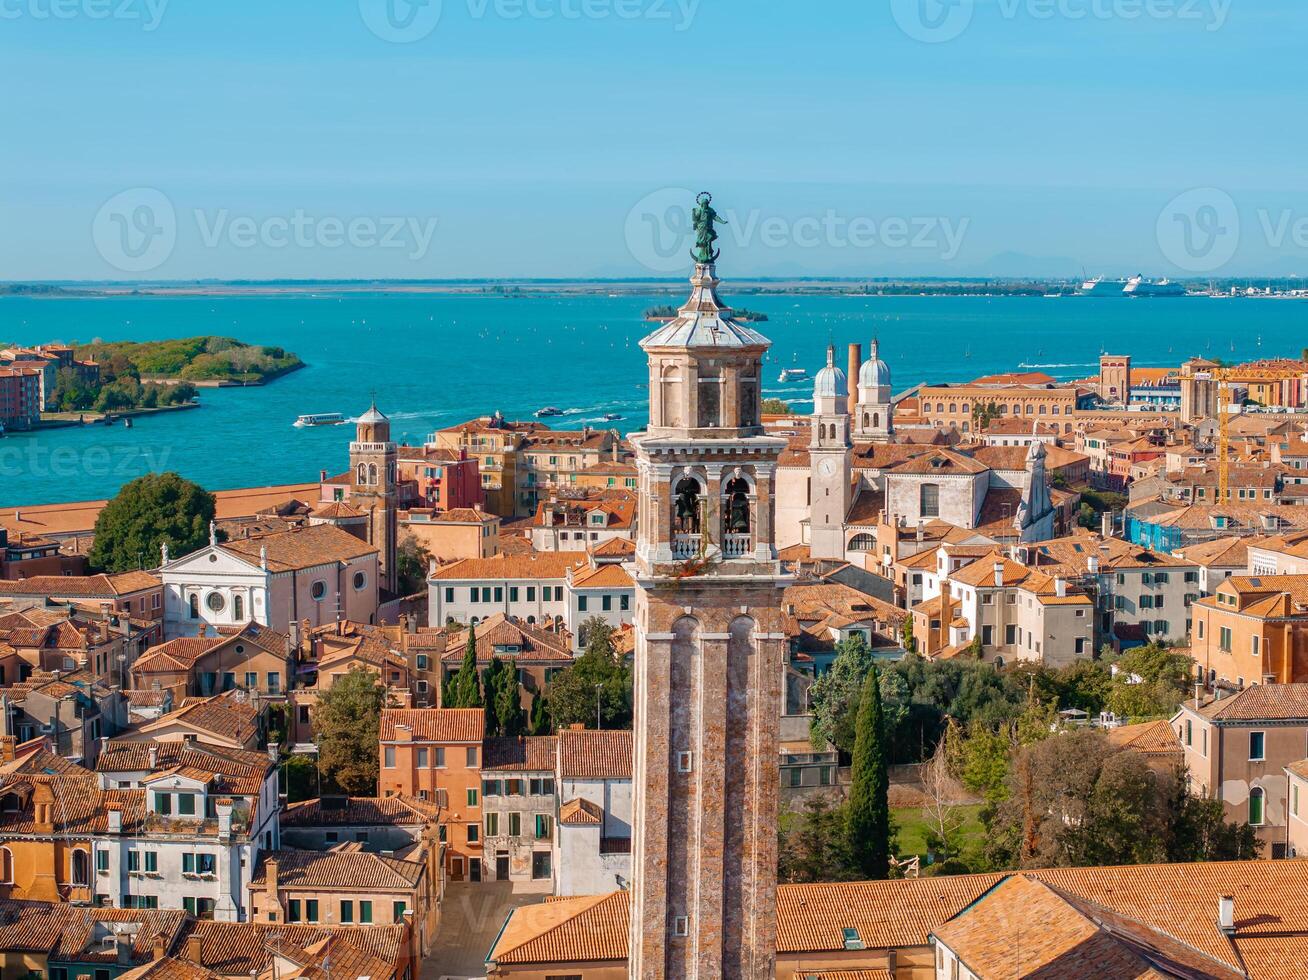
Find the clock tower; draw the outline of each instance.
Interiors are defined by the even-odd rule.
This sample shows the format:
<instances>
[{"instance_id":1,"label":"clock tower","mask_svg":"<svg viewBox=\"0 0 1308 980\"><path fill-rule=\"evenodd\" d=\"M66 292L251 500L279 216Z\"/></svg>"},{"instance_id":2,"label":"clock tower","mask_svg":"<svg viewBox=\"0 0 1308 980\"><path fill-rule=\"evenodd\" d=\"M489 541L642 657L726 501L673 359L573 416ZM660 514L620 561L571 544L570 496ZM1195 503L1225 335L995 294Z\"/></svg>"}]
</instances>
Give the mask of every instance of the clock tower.
<instances>
[{"instance_id":1,"label":"clock tower","mask_svg":"<svg viewBox=\"0 0 1308 980\"><path fill-rule=\"evenodd\" d=\"M809 545L811 558L843 560L845 556L845 522L851 503L851 457L850 424L846 375L835 364L834 346L828 346L826 365L815 378L814 407L811 423L812 432L809 448L811 470L810 485Z\"/></svg>"},{"instance_id":2,"label":"clock tower","mask_svg":"<svg viewBox=\"0 0 1308 980\"><path fill-rule=\"evenodd\" d=\"M712 200L701 194L695 213L697 243L691 296L674 319L640 342L649 360L650 426L632 439L639 478L634 671L634 843L629 976L643 980L696 980L771 977L775 974L779 733L784 650L787 642L780 602L786 584L774 543L776 469L787 440L766 435L760 422L760 369L770 341L733 316L717 295Z\"/></svg>"}]
</instances>

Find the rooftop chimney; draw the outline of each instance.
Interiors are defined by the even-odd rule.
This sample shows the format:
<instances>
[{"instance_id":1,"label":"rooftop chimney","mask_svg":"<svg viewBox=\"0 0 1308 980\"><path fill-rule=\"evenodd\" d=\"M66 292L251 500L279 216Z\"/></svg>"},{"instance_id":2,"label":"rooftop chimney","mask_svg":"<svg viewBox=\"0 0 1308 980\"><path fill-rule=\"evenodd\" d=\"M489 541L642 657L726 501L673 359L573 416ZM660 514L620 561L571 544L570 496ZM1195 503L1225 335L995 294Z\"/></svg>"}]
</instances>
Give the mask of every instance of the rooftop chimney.
<instances>
[{"instance_id":1,"label":"rooftop chimney","mask_svg":"<svg viewBox=\"0 0 1308 980\"><path fill-rule=\"evenodd\" d=\"M158 748L155 746L151 746L148 750L148 756L149 766L151 770L156 769L158 758Z\"/></svg>"},{"instance_id":2,"label":"rooftop chimney","mask_svg":"<svg viewBox=\"0 0 1308 980\"><path fill-rule=\"evenodd\" d=\"M193 934L187 938L185 946L185 958L194 963L200 964L203 962L202 957L202 940L200 936Z\"/></svg>"},{"instance_id":3,"label":"rooftop chimney","mask_svg":"<svg viewBox=\"0 0 1308 980\"><path fill-rule=\"evenodd\" d=\"M1098 556L1092 555L1087 558L1087 567L1089 574L1096 575L1099 573L1100 563Z\"/></svg>"},{"instance_id":4,"label":"rooftop chimney","mask_svg":"<svg viewBox=\"0 0 1308 980\"><path fill-rule=\"evenodd\" d=\"M1234 913L1234 897L1230 895L1224 895L1219 898L1219 908L1218 923L1220 930L1229 936L1235 934Z\"/></svg>"},{"instance_id":5,"label":"rooftop chimney","mask_svg":"<svg viewBox=\"0 0 1308 980\"><path fill-rule=\"evenodd\" d=\"M995 562L993 567L994 575L994 584L997 588L1003 586L1004 570L1004 566L1002 562Z\"/></svg>"},{"instance_id":6,"label":"rooftop chimney","mask_svg":"<svg viewBox=\"0 0 1308 980\"><path fill-rule=\"evenodd\" d=\"M1066 598L1067 594L1067 584L1066 580L1060 577L1055 580L1055 586L1056 596L1059 598Z\"/></svg>"},{"instance_id":7,"label":"rooftop chimney","mask_svg":"<svg viewBox=\"0 0 1308 980\"><path fill-rule=\"evenodd\" d=\"M1101 524L1101 533L1103 537L1110 538L1114 536L1114 519L1111 511L1105 511L1102 517Z\"/></svg>"}]
</instances>

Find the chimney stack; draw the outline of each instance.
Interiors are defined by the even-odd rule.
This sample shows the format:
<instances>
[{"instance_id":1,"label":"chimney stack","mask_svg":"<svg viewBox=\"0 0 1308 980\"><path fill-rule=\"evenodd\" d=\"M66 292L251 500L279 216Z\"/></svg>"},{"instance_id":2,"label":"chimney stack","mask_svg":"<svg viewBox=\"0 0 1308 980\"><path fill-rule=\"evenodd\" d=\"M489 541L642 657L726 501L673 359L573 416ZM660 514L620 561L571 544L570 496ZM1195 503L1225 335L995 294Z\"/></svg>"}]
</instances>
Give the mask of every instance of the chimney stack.
<instances>
[{"instance_id":1,"label":"chimney stack","mask_svg":"<svg viewBox=\"0 0 1308 980\"><path fill-rule=\"evenodd\" d=\"M202 940L200 936L193 934L187 938L185 946L185 958L190 961L197 964L202 964Z\"/></svg>"},{"instance_id":2,"label":"chimney stack","mask_svg":"<svg viewBox=\"0 0 1308 980\"><path fill-rule=\"evenodd\" d=\"M1103 537L1110 538L1114 536L1114 519L1112 511L1105 511L1102 517L1101 526L1101 533Z\"/></svg>"},{"instance_id":3,"label":"chimney stack","mask_svg":"<svg viewBox=\"0 0 1308 980\"><path fill-rule=\"evenodd\" d=\"M998 561L993 565L994 579L994 584L996 588L1002 587L1004 583L1004 566L1002 562Z\"/></svg>"},{"instance_id":4,"label":"chimney stack","mask_svg":"<svg viewBox=\"0 0 1308 980\"><path fill-rule=\"evenodd\" d=\"M148 758L149 766L152 771L156 768L158 760L158 748L155 746L151 746L148 750Z\"/></svg>"},{"instance_id":5,"label":"chimney stack","mask_svg":"<svg viewBox=\"0 0 1308 980\"><path fill-rule=\"evenodd\" d=\"M1067 598L1067 581L1060 577L1055 580L1055 586L1056 596L1059 598Z\"/></svg>"},{"instance_id":6,"label":"chimney stack","mask_svg":"<svg viewBox=\"0 0 1308 980\"><path fill-rule=\"evenodd\" d=\"M1099 575L1100 563L1098 556L1093 555L1088 557L1087 562L1087 569L1090 575Z\"/></svg>"},{"instance_id":7,"label":"chimney stack","mask_svg":"<svg viewBox=\"0 0 1308 980\"><path fill-rule=\"evenodd\" d=\"M1235 934L1234 913L1234 897L1230 895L1224 895L1219 898L1219 907L1218 924L1221 931L1229 936Z\"/></svg>"},{"instance_id":8,"label":"chimney stack","mask_svg":"<svg viewBox=\"0 0 1308 980\"><path fill-rule=\"evenodd\" d=\"M851 417L855 417L857 413L858 393L858 380L862 362L862 349L861 344L851 343L848 347L847 376L848 404L848 413Z\"/></svg>"}]
</instances>

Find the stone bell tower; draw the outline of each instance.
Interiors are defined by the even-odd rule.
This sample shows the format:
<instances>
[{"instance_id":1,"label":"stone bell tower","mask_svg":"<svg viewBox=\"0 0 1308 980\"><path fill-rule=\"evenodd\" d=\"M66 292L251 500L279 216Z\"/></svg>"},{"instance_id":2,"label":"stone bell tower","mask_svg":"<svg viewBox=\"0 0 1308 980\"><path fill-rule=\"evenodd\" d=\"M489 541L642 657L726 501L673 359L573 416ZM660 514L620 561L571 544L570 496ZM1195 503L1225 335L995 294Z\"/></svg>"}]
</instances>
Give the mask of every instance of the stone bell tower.
<instances>
[{"instance_id":1,"label":"stone bell tower","mask_svg":"<svg viewBox=\"0 0 1308 980\"><path fill-rule=\"evenodd\" d=\"M375 400L368 411L357 420L356 439L350 445L351 484L350 504L368 516L366 541L379 549L379 586L393 594L398 592L396 561L398 519L397 506L397 446L391 439L390 421L376 408Z\"/></svg>"},{"instance_id":2,"label":"stone bell tower","mask_svg":"<svg viewBox=\"0 0 1308 980\"><path fill-rule=\"evenodd\" d=\"M695 219L699 238L690 298L673 320L640 342L650 361L651 422L647 431L633 437L639 476L635 675L635 827L629 976L643 980L772 977L774 972L778 796L778 736L785 637L780 606L785 584L773 542L775 470L786 440L764 435L759 416L762 359L771 342L732 316L716 294L711 205L702 194Z\"/></svg>"}]
</instances>

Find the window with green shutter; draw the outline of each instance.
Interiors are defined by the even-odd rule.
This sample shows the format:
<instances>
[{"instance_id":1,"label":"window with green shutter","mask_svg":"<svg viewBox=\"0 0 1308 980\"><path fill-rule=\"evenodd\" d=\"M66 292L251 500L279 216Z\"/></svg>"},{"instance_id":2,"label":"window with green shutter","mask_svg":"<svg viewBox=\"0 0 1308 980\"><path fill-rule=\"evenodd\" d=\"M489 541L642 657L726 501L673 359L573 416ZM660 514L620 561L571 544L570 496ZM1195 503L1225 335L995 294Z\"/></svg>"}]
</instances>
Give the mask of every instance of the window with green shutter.
<instances>
[{"instance_id":1,"label":"window with green shutter","mask_svg":"<svg viewBox=\"0 0 1308 980\"><path fill-rule=\"evenodd\" d=\"M359 904L359 921L363 924L371 924L373 920L372 915L372 902L369 900L362 900Z\"/></svg>"},{"instance_id":2,"label":"window with green shutter","mask_svg":"<svg viewBox=\"0 0 1308 980\"><path fill-rule=\"evenodd\" d=\"M340 916L339 921L342 923L354 923L354 906L352 900L342 900L340 903Z\"/></svg>"}]
</instances>

